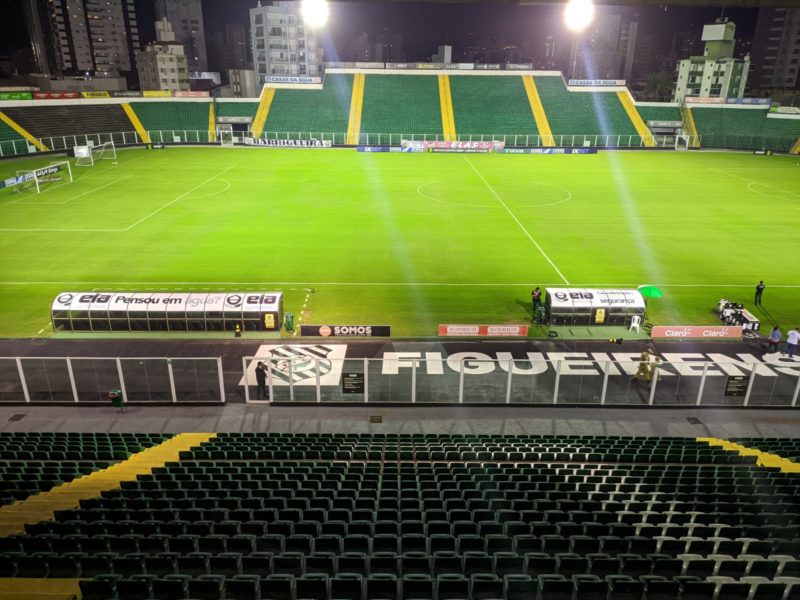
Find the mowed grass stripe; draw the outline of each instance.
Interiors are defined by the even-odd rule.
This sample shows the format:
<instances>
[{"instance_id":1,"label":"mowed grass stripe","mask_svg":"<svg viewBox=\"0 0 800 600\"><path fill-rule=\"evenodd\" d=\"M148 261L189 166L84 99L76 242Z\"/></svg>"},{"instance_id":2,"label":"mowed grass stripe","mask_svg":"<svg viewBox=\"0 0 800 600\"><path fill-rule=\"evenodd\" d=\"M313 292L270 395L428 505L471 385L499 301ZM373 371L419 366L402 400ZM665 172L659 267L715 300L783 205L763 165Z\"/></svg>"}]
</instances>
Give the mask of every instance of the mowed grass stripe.
<instances>
[{"instance_id":1,"label":"mowed grass stripe","mask_svg":"<svg viewBox=\"0 0 800 600\"><path fill-rule=\"evenodd\" d=\"M0 207L0 229L32 229L0 235L0 335L35 335L48 319L52 298L65 288L217 289L222 286L285 288L287 310L298 312L305 296L302 288L319 286L312 296L310 322L391 324L396 335L433 335L432 322L525 322L530 316L528 285L558 283L557 274L478 177L472 176L458 155L368 155L350 151L189 148L169 148L162 151L120 150L118 166L81 170L75 184L48 189L42 200L58 203L125 176L131 178L65 205L16 205ZM571 282L657 283L667 289L667 298L649 303L651 320L665 319L663 308L668 302L685 323L714 323L711 308L721 296L751 304L752 288L760 278L766 281L764 322L778 321L785 329L800 323L800 297L795 286L800 285L800 263L789 258L800 254L800 202L761 186L800 190L800 169L795 158L715 153L629 153L586 156L472 155L469 160ZM637 205L643 234L665 274L658 282L649 281L620 204L620 185ZM0 163L0 176L52 162L43 158ZM46 232L44 228L124 229L157 209L156 214L128 231ZM622 171L619 180L611 176L612 157ZM0 201L17 197L3 190Z\"/></svg>"}]
</instances>

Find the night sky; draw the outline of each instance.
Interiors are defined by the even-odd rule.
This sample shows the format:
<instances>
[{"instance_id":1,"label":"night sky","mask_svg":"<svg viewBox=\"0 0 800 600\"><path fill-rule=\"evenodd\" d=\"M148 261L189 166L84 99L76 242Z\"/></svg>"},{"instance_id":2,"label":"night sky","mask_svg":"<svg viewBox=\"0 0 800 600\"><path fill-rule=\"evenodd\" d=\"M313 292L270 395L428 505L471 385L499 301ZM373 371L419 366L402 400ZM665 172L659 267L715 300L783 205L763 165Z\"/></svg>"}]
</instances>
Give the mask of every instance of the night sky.
<instances>
[{"instance_id":1,"label":"night sky","mask_svg":"<svg viewBox=\"0 0 800 600\"><path fill-rule=\"evenodd\" d=\"M332 2L329 26L321 38L326 49L326 60L348 59L347 52L352 38L366 31L372 39L385 29L404 35L405 60L427 60L441 42L453 44L455 57L472 40L491 36L503 43L518 44L534 41L546 33L561 32L560 7L552 5L516 5L397 3L366 3ZM669 40L675 31L690 29L696 31L698 38L703 24L711 22L722 13L720 8L639 7L641 28L655 32ZM27 34L19 0L0 0L0 54L8 54L27 45ZM248 24L248 9L256 4L256 0L203 0L206 31L222 29L228 23ZM753 35L757 13L757 9L727 9L724 14L737 24L737 37L747 39ZM152 0L136 0L143 42L147 42L152 35ZM614 7L599 7L600 12Z\"/></svg>"}]
</instances>

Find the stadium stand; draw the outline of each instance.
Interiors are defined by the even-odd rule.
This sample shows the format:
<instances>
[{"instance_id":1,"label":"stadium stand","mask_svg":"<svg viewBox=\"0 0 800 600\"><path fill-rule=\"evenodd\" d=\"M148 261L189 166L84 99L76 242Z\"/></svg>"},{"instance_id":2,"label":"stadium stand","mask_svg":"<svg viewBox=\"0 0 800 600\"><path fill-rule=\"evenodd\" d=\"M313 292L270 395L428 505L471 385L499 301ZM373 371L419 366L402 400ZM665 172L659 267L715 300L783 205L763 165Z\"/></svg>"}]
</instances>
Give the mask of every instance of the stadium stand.
<instances>
[{"instance_id":1,"label":"stadium stand","mask_svg":"<svg viewBox=\"0 0 800 600\"><path fill-rule=\"evenodd\" d=\"M645 105L637 104L636 108L646 124L649 121L682 121L682 117L678 106L671 106L667 105L661 106Z\"/></svg>"},{"instance_id":2,"label":"stadium stand","mask_svg":"<svg viewBox=\"0 0 800 600\"><path fill-rule=\"evenodd\" d=\"M130 104L144 127L149 132L153 142L163 141L172 142L171 136L179 137L181 141L208 141L208 124L209 108L207 102L191 102L160 101L156 102L131 102Z\"/></svg>"},{"instance_id":3,"label":"stadium stand","mask_svg":"<svg viewBox=\"0 0 800 600\"><path fill-rule=\"evenodd\" d=\"M0 155L5 156L12 155L18 152L22 152L26 145L22 142L23 138L20 135L4 122L0 121ZM16 146L13 142L17 142Z\"/></svg>"},{"instance_id":4,"label":"stadium stand","mask_svg":"<svg viewBox=\"0 0 800 600\"><path fill-rule=\"evenodd\" d=\"M278 137L282 139L300 139L299 132L315 134L336 134L335 143L344 143L344 137L347 130L349 109L353 83L353 75L327 75L322 90L277 89L275 93L264 128L267 137ZM301 137L307 140L308 134Z\"/></svg>"},{"instance_id":5,"label":"stadium stand","mask_svg":"<svg viewBox=\"0 0 800 600\"><path fill-rule=\"evenodd\" d=\"M68 104L61 106L21 106L3 108L3 111L36 138L45 138L81 134L92 134L126 132L133 131L133 127L119 104L102 104L72 105ZM53 148L64 148L54 141Z\"/></svg>"},{"instance_id":6,"label":"stadium stand","mask_svg":"<svg viewBox=\"0 0 800 600\"><path fill-rule=\"evenodd\" d=\"M757 109L693 107L691 109L698 133L701 137L701 145L706 148L755 149L764 148L788 153L796 139L800 134L800 119L768 118L768 109Z\"/></svg>"},{"instance_id":7,"label":"stadium stand","mask_svg":"<svg viewBox=\"0 0 800 600\"><path fill-rule=\"evenodd\" d=\"M751 448L778 455L784 458L795 462L800 463L800 440L794 439L772 438L731 438L729 441Z\"/></svg>"},{"instance_id":8,"label":"stadium stand","mask_svg":"<svg viewBox=\"0 0 800 600\"><path fill-rule=\"evenodd\" d=\"M49 490L60 484L100 469L104 469L117 461L126 459L134 453L163 442L170 435L132 433L124 434L33 433L0 433L0 505L22 500L33 494Z\"/></svg>"},{"instance_id":9,"label":"stadium stand","mask_svg":"<svg viewBox=\"0 0 800 600\"><path fill-rule=\"evenodd\" d=\"M800 477L753 464L756 457L739 455L691 438L616 438L597 436L544 436L417 434L296 434L222 433L164 465L80 504L79 509L58 511L54 520L28 524L24 534L0 538L0 573L4 577L79 578L83 598L240 598L346 600L489 600L610 600L794 600L800 597Z\"/></svg>"},{"instance_id":10,"label":"stadium stand","mask_svg":"<svg viewBox=\"0 0 800 600\"><path fill-rule=\"evenodd\" d=\"M456 127L456 131L463 136L489 134L514 135L539 135L521 77L465 76L450 76L450 82Z\"/></svg>"},{"instance_id":11,"label":"stadium stand","mask_svg":"<svg viewBox=\"0 0 800 600\"><path fill-rule=\"evenodd\" d=\"M365 134L399 134L392 137L391 143L400 144L400 134L413 135L436 134L441 136L443 132L438 87L438 78L434 75L421 76L403 75L366 75L361 125L362 141ZM369 143L390 143L388 137L370 136ZM460 131L456 122L456 132Z\"/></svg>"},{"instance_id":12,"label":"stadium stand","mask_svg":"<svg viewBox=\"0 0 800 600\"><path fill-rule=\"evenodd\" d=\"M534 79L553 134L556 138L561 135L578 136L576 144L581 145L580 135L592 143L596 135L612 135L637 136L636 130L616 94L609 92L570 92L565 85L563 78L555 76L535 76Z\"/></svg>"},{"instance_id":13,"label":"stadium stand","mask_svg":"<svg viewBox=\"0 0 800 600\"><path fill-rule=\"evenodd\" d=\"M235 117L239 116L246 117L254 117L258 109L259 102L230 102L219 101L215 102L216 117Z\"/></svg>"}]
</instances>

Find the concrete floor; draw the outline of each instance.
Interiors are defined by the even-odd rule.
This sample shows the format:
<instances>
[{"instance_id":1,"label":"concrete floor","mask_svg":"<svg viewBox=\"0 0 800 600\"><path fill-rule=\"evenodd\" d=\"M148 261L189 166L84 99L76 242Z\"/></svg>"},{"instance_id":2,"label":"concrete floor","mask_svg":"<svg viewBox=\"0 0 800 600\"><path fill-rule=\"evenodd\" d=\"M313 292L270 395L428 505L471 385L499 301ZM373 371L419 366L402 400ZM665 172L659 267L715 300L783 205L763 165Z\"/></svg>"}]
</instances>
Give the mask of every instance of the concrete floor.
<instances>
[{"instance_id":1,"label":"concrete floor","mask_svg":"<svg viewBox=\"0 0 800 600\"><path fill-rule=\"evenodd\" d=\"M224 406L127 407L122 415L111 407L0 407L0 431L147 432L331 432L354 433L554 434L627 436L800 437L800 412L796 410L714 409L516 407L377 407L271 407L264 405L229 404ZM370 423L370 416L382 416L383 423ZM691 424L687 418L698 418L701 424Z\"/></svg>"}]
</instances>

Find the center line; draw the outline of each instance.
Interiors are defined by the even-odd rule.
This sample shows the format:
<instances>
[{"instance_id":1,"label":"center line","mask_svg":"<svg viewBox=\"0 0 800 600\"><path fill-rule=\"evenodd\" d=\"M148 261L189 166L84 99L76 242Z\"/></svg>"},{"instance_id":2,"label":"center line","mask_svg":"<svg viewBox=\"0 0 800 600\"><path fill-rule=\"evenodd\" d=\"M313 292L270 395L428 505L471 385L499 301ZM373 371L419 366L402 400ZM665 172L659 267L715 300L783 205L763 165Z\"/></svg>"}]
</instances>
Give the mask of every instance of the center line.
<instances>
[{"instance_id":1,"label":"center line","mask_svg":"<svg viewBox=\"0 0 800 600\"><path fill-rule=\"evenodd\" d=\"M464 159L483 182L489 190L522 230L525 234L556 272L566 285L570 283L529 232L519 220L493 188L471 162L466 155L462 155Z\"/></svg>"}]
</instances>

